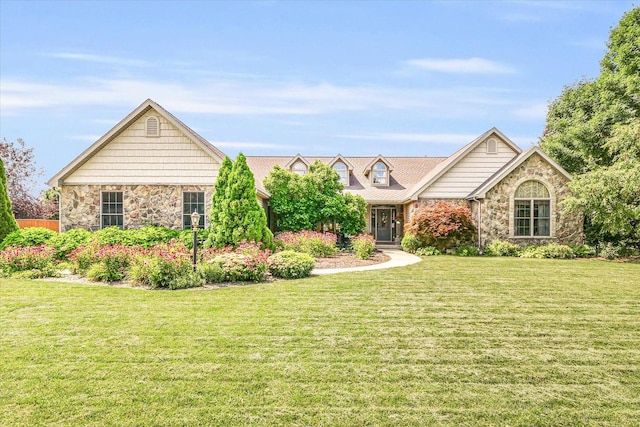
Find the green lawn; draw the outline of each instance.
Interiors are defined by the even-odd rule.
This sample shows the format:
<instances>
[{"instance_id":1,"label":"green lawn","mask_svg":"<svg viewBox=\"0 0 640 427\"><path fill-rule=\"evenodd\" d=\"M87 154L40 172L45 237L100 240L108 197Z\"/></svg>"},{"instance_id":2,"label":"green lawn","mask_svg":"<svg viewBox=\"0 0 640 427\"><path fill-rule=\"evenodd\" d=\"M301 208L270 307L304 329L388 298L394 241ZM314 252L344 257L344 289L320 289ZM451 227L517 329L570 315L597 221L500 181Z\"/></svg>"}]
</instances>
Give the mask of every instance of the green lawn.
<instances>
[{"instance_id":1,"label":"green lawn","mask_svg":"<svg viewBox=\"0 0 640 427\"><path fill-rule=\"evenodd\" d=\"M157 291L66 283L0 279L0 425L134 425L138 426L205 425L390 425L517 425L614 426L637 425L640 419L640 264L501 258L432 257L410 267L209 290Z\"/></svg>"}]
</instances>

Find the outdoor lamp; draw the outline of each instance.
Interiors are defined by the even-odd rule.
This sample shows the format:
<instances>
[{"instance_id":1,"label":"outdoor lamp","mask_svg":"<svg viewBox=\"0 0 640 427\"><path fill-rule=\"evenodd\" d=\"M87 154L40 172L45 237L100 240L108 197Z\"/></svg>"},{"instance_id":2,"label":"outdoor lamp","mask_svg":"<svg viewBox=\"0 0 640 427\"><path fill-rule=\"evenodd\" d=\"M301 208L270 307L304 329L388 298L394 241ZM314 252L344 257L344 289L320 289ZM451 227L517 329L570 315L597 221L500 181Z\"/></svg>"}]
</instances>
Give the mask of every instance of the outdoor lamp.
<instances>
[{"instance_id":1,"label":"outdoor lamp","mask_svg":"<svg viewBox=\"0 0 640 427\"><path fill-rule=\"evenodd\" d=\"M193 266L193 270L196 271L197 257L197 244L198 246L197 237L197 233L200 217L201 216L196 210L190 215L193 231L193 260L192 264Z\"/></svg>"}]
</instances>

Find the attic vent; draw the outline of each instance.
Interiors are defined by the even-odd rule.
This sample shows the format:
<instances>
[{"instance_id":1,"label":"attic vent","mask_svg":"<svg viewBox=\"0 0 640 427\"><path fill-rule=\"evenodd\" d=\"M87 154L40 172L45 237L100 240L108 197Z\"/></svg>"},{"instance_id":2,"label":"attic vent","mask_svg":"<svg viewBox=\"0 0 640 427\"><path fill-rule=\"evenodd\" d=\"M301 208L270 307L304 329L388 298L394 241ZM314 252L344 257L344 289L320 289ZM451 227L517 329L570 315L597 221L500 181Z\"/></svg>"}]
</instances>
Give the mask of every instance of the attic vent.
<instances>
[{"instance_id":1,"label":"attic vent","mask_svg":"<svg viewBox=\"0 0 640 427\"><path fill-rule=\"evenodd\" d=\"M146 136L149 137L159 137L160 135L160 125L159 121L157 117L148 117L146 121Z\"/></svg>"},{"instance_id":2,"label":"attic vent","mask_svg":"<svg viewBox=\"0 0 640 427\"><path fill-rule=\"evenodd\" d=\"M487 141L487 154L497 154L498 150L498 144L496 139L492 138Z\"/></svg>"}]
</instances>

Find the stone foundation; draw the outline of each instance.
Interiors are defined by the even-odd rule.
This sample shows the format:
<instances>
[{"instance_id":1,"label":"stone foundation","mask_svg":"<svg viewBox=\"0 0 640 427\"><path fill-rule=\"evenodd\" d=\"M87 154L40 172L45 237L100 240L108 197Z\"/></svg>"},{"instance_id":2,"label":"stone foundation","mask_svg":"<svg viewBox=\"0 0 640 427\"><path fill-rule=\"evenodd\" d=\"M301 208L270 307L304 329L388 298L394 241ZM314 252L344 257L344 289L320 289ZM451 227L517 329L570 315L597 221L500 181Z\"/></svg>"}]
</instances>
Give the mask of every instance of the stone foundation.
<instances>
[{"instance_id":1,"label":"stone foundation","mask_svg":"<svg viewBox=\"0 0 640 427\"><path fill-rule=\"evenodd\" d=\"M208 215L210 208L213 186L151 185L80 185L76 186L62 186L60 198L60 232L76 228L83 228L89 230L95 230L100 229L101 191L123 191L124 229L135 229L150 225L162 226L174 229L182 229L182 194L186 191L205 191L205 211Z\"/></svg>"}]
</instances>

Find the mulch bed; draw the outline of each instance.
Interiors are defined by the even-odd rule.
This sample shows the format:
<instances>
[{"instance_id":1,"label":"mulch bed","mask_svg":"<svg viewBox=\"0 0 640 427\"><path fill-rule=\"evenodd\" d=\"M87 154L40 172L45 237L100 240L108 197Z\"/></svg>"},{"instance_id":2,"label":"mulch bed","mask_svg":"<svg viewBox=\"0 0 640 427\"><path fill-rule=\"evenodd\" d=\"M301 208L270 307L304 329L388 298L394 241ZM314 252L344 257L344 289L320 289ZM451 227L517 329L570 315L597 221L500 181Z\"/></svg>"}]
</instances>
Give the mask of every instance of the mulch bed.
<instances>
[{"instance_id":1,"label":"mulch bed","mask_svg":"<svg viewBox=\"0 0 640 427\"><path fill-rule=\"evenodd\" d=\"M376 251L370 259L364 260L358 259L351 253L343 252L324 258L318 258L316 261L316 267L314 268L321 269L346 268L353 267L357 267L377 264L385 262L390 260L390 257L382 252Z\"/></svg>"}]
</instances>

